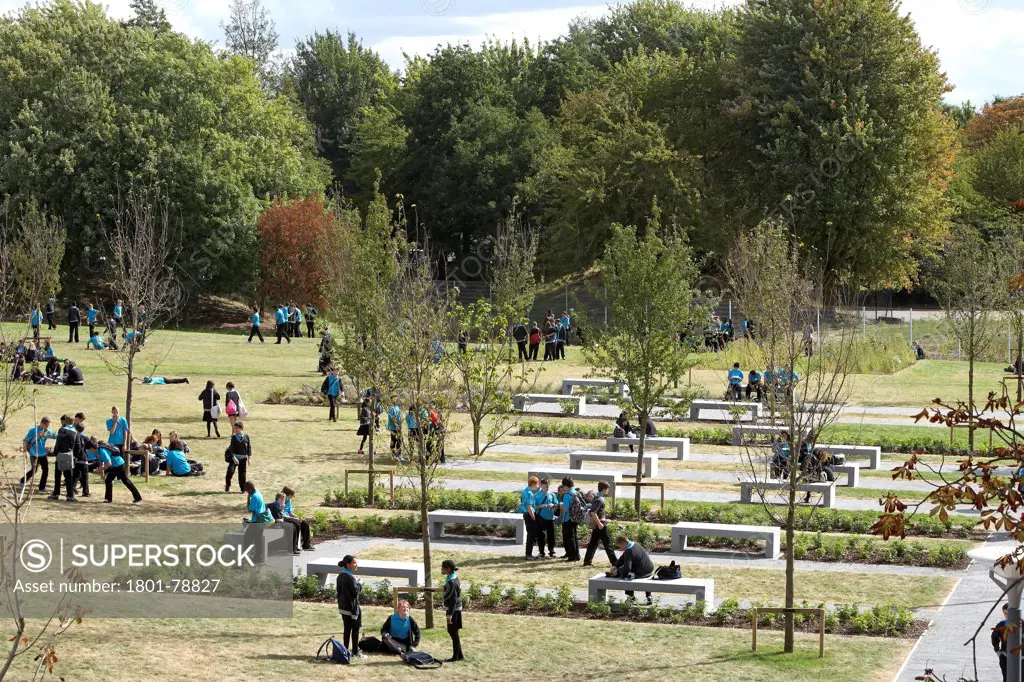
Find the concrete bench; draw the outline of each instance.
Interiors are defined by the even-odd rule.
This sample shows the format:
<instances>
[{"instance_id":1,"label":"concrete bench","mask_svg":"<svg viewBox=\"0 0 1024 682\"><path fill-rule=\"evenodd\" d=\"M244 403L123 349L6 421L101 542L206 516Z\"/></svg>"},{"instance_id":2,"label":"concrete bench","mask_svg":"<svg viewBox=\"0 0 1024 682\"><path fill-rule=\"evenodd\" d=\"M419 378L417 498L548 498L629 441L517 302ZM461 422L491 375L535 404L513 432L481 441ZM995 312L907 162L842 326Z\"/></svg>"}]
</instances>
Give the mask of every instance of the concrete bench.
<instances>
[{"instance_id":1,"label":"concrete bench","mask_svg":"<svg viewBox=\"0 0 1024 682\"><path fill-rule=\"evenodd\" d=\"M758 419L761 406L760 403L750 402L716 401L714 400L694 400L690 405L689 419L698 421L701 410L713 410L731 413L734 409L742 408L751 419L756 420Z\"/></svg>"},{"instance_id":2,"label":"concrete bench","mask_svg":"<svg viewBox=\"0 0 1024 682\"><path fill-rule=\"evenodd\" d=\"M569 453L569 468L573 470L581 470L584 462L588 461L620 464L626 466L635 471L637 456L632 453L624 453L601 451L582 450ZM643 458L643 477L648 478L657 477L659 469L658 464L659 458L654 454L645 451Z\"/></svg>"},{"instance_id":3,"label":"concrete bench","mask_svg":"<svg viewBox=\"0 0 1024 682\"><path fill-rule=\"evenodd\" d=\"M881 448L875 446L841 445L817 444L816 447L822 448L832 454L841 454L847 457L867 457L869 462L866 468L876 470L881 468Z\"/></svg>"},{"instance_id":4,"label":"concrete bench","mask_svg":"<svg viewBox=\"0 0 1024 682\"><path fill-rule=\"evenodd\" d=\"M823 482L819 483L798 483L796 488L798 492L804 493L809 492L820 495L820 502L815 503L815 506L821 506L827 508L833 508L835 503L835 494L836 482ZM741 503L748 504L752 503L752 497L755 486L766 493L770 491L789 491L789 481L769 481L756 484L750 481L745 481L740 483L741 493Z\"/></svg>"},{"instance_id":5,"label":"concrete bench","mask_svg":"<svg viewBox=\"0 0 1024 682\"><path fill-rule=\"evenodd\" d=\"M732 445L739 446L743 444L745 438L760 436L767 436L770 438L778 437L783 431L789 431L788 426L776 425L738 425L733 427L732 434ZM790 434L794 441L796 438L796 434ZM807 431L805 428L804 432L806 435Z\"/></svg>"},{"instance_id":6,"label":"concrete bench","mask_svg":"<svg viewBox=\"0 0 1024 682\"><path fill-rule=\"evenodd\" d=\"M586 397L582 395L537 394L517 394L513 400L513 405L515 409L521 411L525 410L528 404L541 403L556 403L560 404L564 401L573 401L575 405L573 414L580 416L586 415Z\"/></svg>"},{"instance_id":7,"label":"concrete bench","mask_svg":"<svg viewBox=\"0 0 1024 682\"><path fill-rule=\"evenodd\" d=\"M687 549L687 540L689 536L761 539L765 541L764 555L768 558L776 558L780 551L780 528L776 526L761 526L690 522L683 522L673 525L671 533L672 552L681 553Z\"/></svg>"},{"instance_id":8,"label":"concrete bench","mask_svg":"<svg viewBox=\"0 0 1024 682\"><path fill-rule=\"evenodd\" d=\"M424 585L423 572L423 567L422 563L406 562L365 560L359 559L357 572L358 576L364 576L405 579L411 587ZM321 586L325 585L329 576L338 574L341 570L338 565L342 557L314 559L306 564L306 575L318 575Z\"/></svg>"},{"instance_id":9,"label":"concrete bench","mask_svg":"<svg viewBox=\"0 0 1024 682\"><path fill-rule=\"evenodd\" d=\"M714 579L703 579L683 578L672 580L656 580L652 578L629 580L599 574L588 580L588 600L594 603L600 603L606 600L607 591L626 591L694 595L696 602L704 602L705 610L714 609Z\"/></svg>"},{"instance_id":10,"label":"concrete bench","mask_svg":"<svg viewBox=\"0 0 1024 682\"><path fill-rule=\"evenodd\" d=\"M255 557L262 557L265 561L267 557L287 554L292 555L292 546L288 524L277 523L263 527L262 532L262 547L255 546ZM229 532L224 537L224 545L231 546L246 546L245 531L249 524L245 524L243 528Z\"/></svg>"},{"instance_id":11,"label":"concrete bench","mask_svg":"<svg viewBox=\"0 0 1024 682\"><path fill-rule=\"evenodd\" d=\"M836 465L832 467L836 474L846 474L846 481L843 487L858 487L860 479L860 464L854 463L846 463L848 464Z\"/></svg>"},{"instance_id":12,"label":"concrete bench","mask_svg":"<svg viewBox=\"0 0 1024 682\"><path fill-rule=\"evenodd\" d=\"M542 479L547 479L552 483L552 487L557 487L563 478L570 477L576 482L591 482L596 483L604 480L610 484L622 482L623 474L617 471L603 470L588 470L549 468L540 468L529 471L529 476L535 476Z\"/></svg>"},{"instance_id":13,"label":"concrete bench","mask_svg":"<svg viewBox=\"0 0 1024 682\"><path fill-rule=\"evenodd\" d=\"M674 438L653 436L645 438L645 455L647 449L672 448L676 450L676 459L684 461L689 460L690 438ZM619 452L620 446L639 446L639 438L627 437L629 438L607 437L606 442L606 452Z\"/></svg>"},{"instance_id":14,"label":"concrete bench","mask_svg":"<svg viewBox=\"0 0 1024 682\"><path fill-rule=\"evenodd\" d=\"M561 393L564 395L571 395L574 386L601 387L613 389L615 393L621 397L625 397L629 395L629 389L627 384L610 379L587 378L569 378L562 381Z\"/></svg>"},{"instance_id":15,"label":"concrete bench","mask_svg":"<svg viewBox=\"0 0 1024 682\"><path fill-rule=\"evenodd\" d=\"M431 539L438 539L446 537L444 530L445 524L465 524L495 526L513 526L515 530L515 544L524 546L526 541L525 522L521 514L511 513L463 511L453 510L438 510L428 512L428 519L429 535Z\"/></svg>"}]
</instances>

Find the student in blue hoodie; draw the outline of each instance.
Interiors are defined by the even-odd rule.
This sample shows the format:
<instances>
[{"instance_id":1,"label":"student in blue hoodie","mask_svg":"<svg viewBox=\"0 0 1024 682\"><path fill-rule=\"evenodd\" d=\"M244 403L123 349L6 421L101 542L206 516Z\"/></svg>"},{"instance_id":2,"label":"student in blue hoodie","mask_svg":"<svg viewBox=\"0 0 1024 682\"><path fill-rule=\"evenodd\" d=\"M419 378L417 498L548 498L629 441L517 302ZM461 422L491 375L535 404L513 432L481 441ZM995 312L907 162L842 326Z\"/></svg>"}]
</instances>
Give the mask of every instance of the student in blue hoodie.
<instances>
[{"instance_id":1,"label":"student in blue hoodie","mask_svg":"<svg viewBox=\"0 0 1024 682\"><path fill-rule=\"evenodd\" d=\"M247 343L251 343L254 335L258 337L261 344L266 342L265 341L260 329L261 317L259 307L254 306L252 310L251 323L251 328Z\"/></svg>"},{"instance_id":2,"label":"student in blue hoodie","mask_svg":"<svg viewBox=\"0 0 1024 682\"><path fill-rule=\"evenodd\" d=\"M544 554L545 538L550 558L555 558L555 513L559 506L559 502L557 496L549 491L549 479L541 479L539 489L534 499L537 514L539 554L542 558Z\"/></svg>"},{"instance_id":3,"label":"student in blue hoodie","mask_svg":"<svg viewBox=\"0 0 1024 682\"><path fill-rule=\"evenodd\" d=\"M525 558L528 562L543 557L543 537L539 535L538 517L536 513L535 498L539 490L540 480L535 475L528 478L528 486L522 490L520 504L516 512L523 515L525 525L526 537ZM536 542L540 549L540 557L533 556L533 547Z\"/></svg>"},{"instance_id":4,"label":"student in blue hoodie","mask_svg":"<svg viewBox=\"0 0 1024 682\"><path fill-rule=\"evenodd\" d=\"M282 339L288 340L289 345L291 341L290 336L287 333L287 314L282 305L278 305L275 312L276 335L277 337L276 345L281 344Z\"/></svg>"},{"instance_id":5,"label":"student in blue hoodie","mask_svg":"<svg viewBox=\"0 0 1024 682\"><path fill-rule=\"evenodd\" d=\"M729 371L727 376L728 382L727 399L739 401L741 398L741 391L744 374L740 367L740 365L737 361Z\"/></svg>"}]
</instances>

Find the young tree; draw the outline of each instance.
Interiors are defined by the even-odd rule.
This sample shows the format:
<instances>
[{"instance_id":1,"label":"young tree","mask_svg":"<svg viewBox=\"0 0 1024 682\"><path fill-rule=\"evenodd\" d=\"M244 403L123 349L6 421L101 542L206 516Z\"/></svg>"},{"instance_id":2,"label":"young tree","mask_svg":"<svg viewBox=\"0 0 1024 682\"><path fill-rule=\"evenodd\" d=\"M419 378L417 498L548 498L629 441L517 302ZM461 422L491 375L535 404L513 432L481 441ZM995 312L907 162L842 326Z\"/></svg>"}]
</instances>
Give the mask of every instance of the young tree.
<instances>
[{"instance_id":1,"label":"young tree","mask_svg":"<svg viewBox=\"0 0 1024 682\"><path fill-rule=\"evenodd\" d=\"M131 190L107 236L111 252L109 271L112 292L115 298L123 301L127 312L128 331L117 353L102 355L111 373L126 376L125 418L131 433L133 387L137 377L136 359L144 344L150 340L153 330L176 314L181 304L182 294L175 268L180 251L177 226L173 224L167 199L155 191ZM150 371L157 370L158 361Z\"/></svg>"},{"instance_id":2,"label":"young tree","mask_svg":"<svg viewBox=\"0 0 1024 682\"><path fill-rule=\"evenodd\" d=\"M497 310L507 310L510 314L508 322L510 327L513 320L522 320L528 315L536 297L535 269L538 246L537 233L527 229L520 213L513 211L506 219L500 222L494 239L490 267L490 280L493 304Z\"/></svg>"},{"instance_id":3,"label":"young tree","mask_svg":"<svg viewBox=\"0 0 1024 682\"><path fill-rule=\"evenodd\" d=\"M371 388L371 413L376 416L382 407L381 402L404 389L396 377L396 335L392 304L397 280L401 272L401 258L405 252L404 233L392 219L391 211L384 197L378 192L368 209L363 230L359 228L358 212L337 212L344 220L338 225L335 243L331 245L331 276L324 291L330 303L326 318L334 331L331 336L332 350L347 374L360 384ZM375 470L376 429L371 427L367 448L368 471ZM374 476L371 472L368 490L368 504L373 505L375 500Z\"/></svg>"},{"instance_id":4,"label":"young tree","mask_svg":"<svg viewBox=\"0 0 1024 682\"><path fill-rule=\"evenodd\" d=\"M809 473L803 466L812 459L801 457L805 447L813 448L816 436L837 417L846 392L853 336L852 330L842 326L833 332L827 347L823 338L818 338L812 361L807 356L804 333L822 285L793 236L780 221L767 220L738 239L727 260L726 274L732 293L745 317L756 322L757 333L753 340L773 373L765 372L768 408L772 423L781 423L792 437L788 459L773 461L774 447L748 445L746 453L749 470L762 505L771 518L786 534L785 606L792 609L795 604L795 564L794 543L799 484L805 481ZM765 485L775 473L788 478L789 485L783 491L783 509L777 509ZM795 624L792 612L785 615L784 651L793 653Z\"/></svg>"},{"instance_id":5,"label":"young tree","mask_svg":"<svg viewBox=\"0 0 1024 682\"><path fill-rule=\"evenodd\" d=\"M994 337L993 313L1005 308L1006 284L994 250L976 232L965 227L952 234L944 246L942 257L937 262L926 282L928 288L939 302L954 335L960 343L961 351L968 361L968 427L969 449L974 449L974 429L971 421L975 406L975 365Z\"/></svg>"},{"instance_id":6,"label":"young tree","mask_svg":"<svg viewBox=\"0 0 1024 682\"><path fill-rule=\"evenodd\" d=\"M64 255L67 232L61 219L48 215L40 209L36 200L32 199L16 216L16 228L11 236L12 240L8 254L12 275L18 294L19 306L22 311L29 310L48 297L57 293L60 288L60 266ZM9 212L5 202L4 213Z\"/></svg>"},{"instance_id":7,"label":"young tree","mask_svg":"<svg viewBox=\"0 0 1024 682\"><path fill-rule=\"evenodd\" d=\"M220 22L225 35L225 45L231 53L248 58L254 63L257 72L266 87L271 69L271 59L278 47L279 36L273 19L260 0L232 0L228 23Z\"/></svg>"},{"instance_id":8,"label":"young tree","mask_svg":"<svg viewBox=\"0 0 1024 682\"><path fill-rule=\"evenodd\" d=\"M392 374L404 388L407 401L418 425L418 437L410 436L408 446L409 457L401 468L413 482L418 491L424 566L425 586L432 587L432 565L428 515L430 491L444 481L444 475L441 460L450 424L450 417L456 406L456 381L453 371L453 364L438 357L439 347L447 334L450 301L440 293L433 280L425 250L411 250L403 253L400 274L392 290L391 303L392 321L395 338L394 353L388 356L393 368ZM426 627L433 627L432 595L427 593ZM431 410L437 412L438 424L433 423Z\"/></svg>"},{"instance_id":9,"label":"young tree","mask_svg":"<svg viewBox=\"0 0 1024 682\"><path fill-rule=\"evenodd\" d=\"M260 272L259 299L263 304L269 300L288 301L321 305L324 288L328 281L329 265L325 259L325 248L329 243L329 234L336 218L334 211L326 206L320 198L311 196L302 200L290 202L279 199L263 212L258 221L258 230L260 241Z\"/></svg>"},{"instance_id":10,"label":"young tree","mask_svg":"<svg viewBox=\"0 0 1024 682\"><path fill-rule=\"evenodd\" d=\"M688 245L675 236L662 236L657 204L642 236L634 226L613 225L600 265L604 287L604 302L611 317L610 327L588 339L585 355L597 374L629 385L631 403L638 417L640 433L637 454L637 482L642 481L647 426L656 408L688 368L689 353L680 341L680 334L696 319L706 319L708 310L696 288L698 270ZM634 501L635 511L639 516L641 504L641 489L637 486Z\"/></svg>"}]
</instances>

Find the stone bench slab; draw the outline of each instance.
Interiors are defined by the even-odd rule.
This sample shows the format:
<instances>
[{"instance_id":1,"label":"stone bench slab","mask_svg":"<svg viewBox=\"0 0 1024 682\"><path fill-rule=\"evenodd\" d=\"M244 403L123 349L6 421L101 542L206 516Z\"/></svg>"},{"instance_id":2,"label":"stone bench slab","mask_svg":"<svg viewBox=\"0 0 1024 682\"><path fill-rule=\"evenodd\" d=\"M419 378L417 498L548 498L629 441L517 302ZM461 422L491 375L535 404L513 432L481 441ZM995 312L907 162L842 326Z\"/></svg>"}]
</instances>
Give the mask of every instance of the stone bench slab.
<instances>
[{"instance_id":1,"label":"stone bench slab","mask_svg":"<svg viewBox=\"0 0 1024 682\"><path fill-rule=\"evenodd\" d=\"M615 463L630 467L634 472L638 457L632 453L622 453L602 451L579 450L569 454L569 468L573 470L580 470L585 461L608 463ZM645 452L643 458L643 477L652 478L658 476L658 459L656 455Z\"/></svg>"},{"instance_id":2,"label":"stone bench slab","mask_svg":"<svg viewBox=\"0 0 1024 682\"><path fill-rule=\"evenodd\" d=\"M513 405L515 409L520 411L525 410L527 405L537 403L560 403L563 401L575 401L574 414L578 416L584 416L587 414L586 407L586 397L581 395L539 394L519 394L514 396L513 401Z\"/></svg>"},{"instance_id":3,"label":"stone bench slab","mask_svg":"<svg viewBox=\"0 0 1024 682\"><path fill-rule=\"evenodd\" d=\"M714 608L714 579L703 579L683 578L672 580L656 580L652 578L629 580L599 574L588 580L588 597L591 602L598 603L605 601L608 591L626 591L694 595L696 602L704 602L706 611Z\"/></svg>"},{"instance_id":4,"label":"stone bench slab","mask_svg":"<svg viewBox=\"0 0 1024 682\"><path fill-rule=\"evenodd\" d=\"M876 470L881 468L881 448L876 446L847 445L837 444L817 444L816 447L820 447L833 454L841 454L847 457L867 457L869 462L866 468Z\"/></svg>"},{"instance_id":5,"label":"stone bench slab","mask_svg":"<svg viewBox=\"0 0 1024 682\"><path fill-rule=\"evenodd\" d=\"M691 522L683 522L673 525L671 534L672 552L681 553L687 549L687 536L716 537L754 539L763 539L765 543L764 555L768 558L774 559L779 555L781 544L781 528L774 526L760 526Z\"/></svg>"},{"instance_id":6,"label":"stone bench slab","mask_svg":"<svg viewBox=\"0 0 1024 682\"><path fill-rule=\"evenodd\" d=\"M407 579L409 586L421 586L424 582L422 564L410 562L363 560L359 559L357 572L358 576L365 576ZM329 576L338 574L341 570L338 565L343 557L325 558L312 560L306 564L306 575L318 575L321 585L325 585Z\"/></svg>"},{"instance_id":7,"label":"stone bench slab","mask_svg":"<svg viewBox=\"0 0 1024 682\"><path fill-rule=\"evenodd\" d=\"M761 406L760 403L752 402L744 402L701 400L694 400L690 405L689 419L694 420L699 419L699 414L701 410L713 410L731 412L733 409L740 408L744 409L750 416L754 420L758 419Z\"/></svg>"},{"instance_id":8,"label":"stone bench slab","mask_svg":"<svg viewBox=\"0 0 1024 682\"><path fill-rule=\"evenodd\" d=\"M587 378L567 378L562 381L561 393L566 396L571 395L574 386L599 387L612 388L621 397L626 397L629 393L629 389L627 384L610 379Z\"/></svg>"},{"instance_id":9,"label":"stone bench slab","mask_svg":"<svg viewBox=\"0 0 1024 682\"><path fill-rule=\"evenodd\" d=\"M805 493L820 494L820 501L815 505L827 508L833 508L835 504L835 494L836 482L823 482L819 483L799 483L796 487L797 491ZM752 497L755 487L766 492L771 491L784 491L789 489L789 481L772 481L756 483L749 481L740 482L741 498L741 503L748 504L752 503Z\"/></svg>"},{"instance_id":10,"label":"stone bench slab","mask_svg":"<svg viewBox=\"0 0 1024 682\"><path fill-rule=\"evenodd\" d=\"M515 543L519 545L525 545L526 538L525 527L525 522L522 515L514 513L482 512L454 510L439 510L428 512L428 521L429 535L431 539L440 539L446 537L444 530L445 524L455 524L495 526L513 526L516 532Z\"/></svg>"},{"instance_id":11,"label":"stone bench slab","mask_svg":"<svg viewBox=\"0 0 1024 682\"><path fill-rule=\"evenodd\" d=\"M623 475L620 471L600 470L590 470L550 468L542 468L529 471L528 475L549 480L555 487L563 478L570 477L577 483L583 481L596 483L604 480L609 483L622 483Z\"/></svg>"},{"instance_id":12,"label":"stone bench slab","mask_svg":"<svg viewBox=\"0 0 1024 682\"><path fill-rule=\"evenodd\" d=\"M648 447L652 450L662 448L666 449L673 448L677 451L675 459L685 461L689 459L690 449L690 438L674 438L653 436L645 439L645 455ZM639 446L639 438L627 438L607 437L606 442L606 452L618 452L621 446Z\"/></svg>"}]
</instances>

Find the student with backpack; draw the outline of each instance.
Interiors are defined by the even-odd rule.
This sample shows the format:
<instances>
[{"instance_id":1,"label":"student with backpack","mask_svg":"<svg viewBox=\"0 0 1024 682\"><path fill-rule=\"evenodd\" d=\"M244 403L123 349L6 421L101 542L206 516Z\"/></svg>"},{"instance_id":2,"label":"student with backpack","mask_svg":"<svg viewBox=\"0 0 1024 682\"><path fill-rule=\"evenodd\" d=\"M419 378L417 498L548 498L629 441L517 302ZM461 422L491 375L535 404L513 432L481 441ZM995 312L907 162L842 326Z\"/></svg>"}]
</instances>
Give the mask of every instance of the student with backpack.
<instances>
[{"instance_id":1,"label":"student with backpack","mask_svg":"<svg viewBox=\"0 0 1024 682\"><path fill-rule=\"evenodd\" d=\"M361 625L361 611L359 600L361 589L361 581L355 576L359 566L356 557L347 554L338 565L341 569L337 579L336 587L338 608L344 624L343 644L351 653L352 657L361 658L366 658L359 650L359 632Z\"/></svg>"},{"instance_id":2,"label":"student with backpack","mask_svg":"<svg viewBox=\"0 0 1024 682\"><path fill-rule=\"evenodd\" d=\"M420 629L414 618L410 614L410 603L406 600L400 600L397 605L395 612L386 619L380 629L381 637L385 643L389 640L401 646L399 653L404 653L417 647L421 639ZM384 648L388 648L388 644L384 644Z\"/></svg>"},{"instance_id":3,"label":"student with backpack","mask_svg":"<svg viewBox=\"0 0 1024 682\"><path fill-rule=\"evenodd\" d=\"M615 565L617 561L616 556L611 548L611 543L607 526L606 517L605 495L609 489L609 484L605 481L599 481L597 494L588 493L588 499L589 503L588 516L589 523L592 530L582 566L591 566L598 544L602 545L610 564Z\"/></svg>"},{"instance_id":4,"label":"student with backpack","mask_svg":"<svg viewBox=\"0 0 1024 682\"><path fill-rule=\"evenodd\" d=\"M122 457L118 448L111 444L99 442L92 438L89 444L91 449L96 451L96 456L105 475L105 490L104 503L112 504L113 482L116 478L133 494L133 504L139 504L142 500L142 496L127 475L125 461Z\"/></svg>"},{"instance_id":5,"label":"student with backpack","mask_svg":"<svg viewBox=\"0 0 1024 682\"><path fill-rule=\"evenodd\" d=\"M443 561L441 565L441 573L447 577L443 583L443 602L446 614L447 630L452 640L453 646L453 655L446 662L455 662L464 660L461 642L460 631L463 627L462 612L461 587L455 563L449 559Z\"/></svg>"},{"instance_id":6,"label":"student with backpack","mask_svg":"<svg viewBox=\"0 0 1024 682\"><path fill-rule=\"evenodd\" d=\"M55 480L53 490L48 499L58 501L63 478L68 502L77 501L74 495L74 462L77 457L84 457L79 439L79 434L75 429L71 418L65 415L61 419L61 427L57 433L53 450L55 457Z\"/></svg>"},{"instance_id":7,"label":"student with backpack","mask_svg":"<svg viewBox=\"0 0 1024 682\"><path fill-rule=\"evenodd\" d=\"M529 360L534 361L538 360L538 354L541 337L541 332L536 322L532 322L529 334Z\"/></svg>"},{"instance_id":8,"label":"student with backpack","mask_svg":"<svg viewBox=\"0 0 1024 682\"><path fill-rule=\"evenodd\" d=\"M245 418L246 414L243 414L244 408L240 394L236 389L234 383L229 381L226 385L227 391L225 395L225 411L228 416L232 428L239 417Z\"/></svg>"},{"instance_id":9,"label":"student with backpack","mask_svg":"<svg viewBox=\"0 0 1024 682\"><path fill-rule=\"evenodd\" d=\"M244 423L239 419L233 426L233 432L225 453L225 460L227 467L225 481L225 492L229 493L231 489L231 484L237 469L240 492L245 492L247 480L247 466L252 457L251 442L248 435L244 433Z\"/></svg>"},{"instance_id":10,"label":"student with backpack","mask_svg":"<svg viewBox=\"0 0 1024 682\"><path fill-rule=\"evenodd\" d=\"M206 424L208 439L211 435L211 426L218 439L220 436L218 426L218 421L220 414L220 408L219 401L221 396L215 389L215 385L213 381L207 381L205 389L201 393L197 399L203 403L203 419Z\"/></svg>"},{"instance_id":11,"label":"student with backpack","mask_svg":"<svg viewBox=\"0 0 1024 682\"><path fill-rule=\"evenodd\" d=\"M328 375L324 380L321 386L321 393L326 396L329 402L329 421L333 422L337 422L337 400L344 390L336 367L331 367Z\"/></svg>"},{"instance_id":12,"label":"student with backpack","mask_svg":"<svg viewBox=\"0 0 1024 682\"><path fill-rule=\"evenodd\" d=\"M579 548L578 528L587 519L586 505L580 493L575 487L574 479L568 477L563 479L562 484L565 490L561 500L562 524L562 539L565 552L564 558L566 562L575 562L581 560Z\"/></svg>"}]
</instances>

